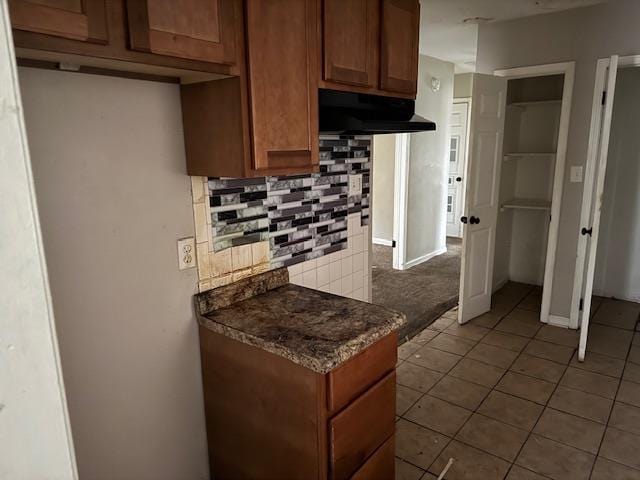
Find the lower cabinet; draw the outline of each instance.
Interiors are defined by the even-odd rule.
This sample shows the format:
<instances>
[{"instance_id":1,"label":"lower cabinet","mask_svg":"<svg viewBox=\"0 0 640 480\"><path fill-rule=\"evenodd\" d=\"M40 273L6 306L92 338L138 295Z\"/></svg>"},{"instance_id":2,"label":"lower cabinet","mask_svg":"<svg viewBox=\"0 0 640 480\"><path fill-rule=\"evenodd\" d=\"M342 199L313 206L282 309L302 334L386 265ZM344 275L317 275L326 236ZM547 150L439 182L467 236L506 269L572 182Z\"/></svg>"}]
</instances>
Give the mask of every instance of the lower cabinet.
<instances>
[{"instance_id":1,"label":"lower cabinet","mask_svg":"<svg viewBox=\"0 0 640 480\"><path fill-rule=\"evenodd\" d=\"M391 437L381 446L374 453L356 472L351 478L353 480L389 480L395 478L395 438Z\"/></svg>"},{"instance_id":2,"label":"lower cabinet","mask_svg":"<svg viewBox=\"0 0 640 480\"><path fill-rule=\"evenodd\" d=\"M249 478L326 479L394 479L395 373L397 335L393 333L383 338L327 374L315 372L279 356L200 327L200 336L205 406L211 475L216 479Z\"/></svg>"},{"instance_id":3,"label":"lower cabinet","mask_svg":"<svg viewBox=\"0 0 640 480\"><path fill-rule=\"evenodd\" d=\"M395 410L390 410L389 405L395 405L395 372L391 372L364 393L329 421L330 469L331 478L340 479L347 479L361 467L374 452L380 447L381 443L393 436L395 425Z\"/></svg>"}]
</instances>

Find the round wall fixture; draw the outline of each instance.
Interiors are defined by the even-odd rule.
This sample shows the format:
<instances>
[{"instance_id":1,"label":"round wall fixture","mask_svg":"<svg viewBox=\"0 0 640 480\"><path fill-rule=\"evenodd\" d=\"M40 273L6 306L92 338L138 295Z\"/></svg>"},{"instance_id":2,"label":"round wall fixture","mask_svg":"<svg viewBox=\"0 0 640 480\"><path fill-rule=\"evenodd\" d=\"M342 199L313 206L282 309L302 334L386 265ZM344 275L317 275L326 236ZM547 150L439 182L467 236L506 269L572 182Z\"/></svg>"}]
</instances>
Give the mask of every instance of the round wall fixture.
<instances>
[{"instance_id":1,"label":"round wall fixture","mask_svg":"<svg viewBox=\"0 0 640 480\"><path fill-rule=\"evenodd\" d=\"M431 89L433 92L437 92L440 90L441 82L439 78L435 77L431 77L430 82Z\"/></svg>"}]
</instances>

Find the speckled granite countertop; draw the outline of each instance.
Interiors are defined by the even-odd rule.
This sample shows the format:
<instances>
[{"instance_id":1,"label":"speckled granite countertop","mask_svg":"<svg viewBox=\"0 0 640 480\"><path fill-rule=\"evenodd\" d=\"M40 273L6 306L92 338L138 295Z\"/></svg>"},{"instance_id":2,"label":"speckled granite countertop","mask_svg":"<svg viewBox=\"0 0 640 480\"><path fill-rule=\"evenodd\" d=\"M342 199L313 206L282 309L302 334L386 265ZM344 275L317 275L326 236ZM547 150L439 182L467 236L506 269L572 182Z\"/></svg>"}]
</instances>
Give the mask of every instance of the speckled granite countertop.
<instances>
[{"instance_id":1,"label":"speckled granite countertop","mask_svg":"<svg viewBox=\"0 0 640 480\"><path fill-rule=\"evenodd\" d=\"M406 322L404 315L383 307L323 292L289 284L287 269L279 269L236 282L230 285L198 294L195 298L199 322L203 327L286 358L319 373L327 373L357 354L379 339L396 330Z\"/></svg>"}]
</instances>

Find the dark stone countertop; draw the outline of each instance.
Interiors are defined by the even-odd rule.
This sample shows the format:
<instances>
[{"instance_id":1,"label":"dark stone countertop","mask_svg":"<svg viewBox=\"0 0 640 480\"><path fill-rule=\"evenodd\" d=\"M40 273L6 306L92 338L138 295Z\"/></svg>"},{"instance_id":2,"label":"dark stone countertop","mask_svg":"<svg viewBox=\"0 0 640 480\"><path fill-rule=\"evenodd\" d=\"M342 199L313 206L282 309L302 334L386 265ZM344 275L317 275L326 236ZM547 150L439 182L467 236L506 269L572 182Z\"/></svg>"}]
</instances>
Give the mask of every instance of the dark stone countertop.
<instances>
[{"instance_id":1,"label":"dark stone countertop","mask_svg":"<svg viewBox=\"0 0 640 480\"><path fill-rule=\"evenodd\" d=\"M221 334L281 356L319 373L327 373L365 349L370 345L402 326L405 322L404 315L380 306L290 284L286 269L279 269L196 295L196 305L200 325Z\"/></svg>"}]
</instances>

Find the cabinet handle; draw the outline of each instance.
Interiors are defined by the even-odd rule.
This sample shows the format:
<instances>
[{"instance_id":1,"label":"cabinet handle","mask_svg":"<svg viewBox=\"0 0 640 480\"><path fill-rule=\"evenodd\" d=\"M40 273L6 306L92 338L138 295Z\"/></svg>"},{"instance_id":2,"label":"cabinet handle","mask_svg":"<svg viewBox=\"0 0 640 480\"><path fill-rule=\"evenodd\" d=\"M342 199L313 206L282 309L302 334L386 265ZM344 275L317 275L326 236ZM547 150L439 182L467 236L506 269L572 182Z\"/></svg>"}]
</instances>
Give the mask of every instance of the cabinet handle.
<instances>
[{"instance_id":1,"label":"cabinet handle","mask_svg":"<svg viewBox=\"0 0 640 480\"><path fill-rule=\"evenodd\" d=\"M472 224L478 224L480 223L480 219L478 217L472 216L469 219L469 223Z\"/></svg>"},{"instance_id":2,"label":"cabinet handle","mask_svg":"<svg viewBox=\"0 0 640 480\"><path fill-rule=\"evenodd\" d=\"M463 224L467 224L468 220L469 219L465 216L462 216L460 220Z\"/></svg>"},{"instance_id":3,"label":"cabinet handle","mask_svg":"<svg viewBox=\"0 0 640 480\"><path fill-rule=\"evenodd\" d=\"M581 233L583 236L588 235L591 237L592 235L593 227L592 227L588 229L585 227L584 226L581 230Z\"/></svg>"}]
</instances>

